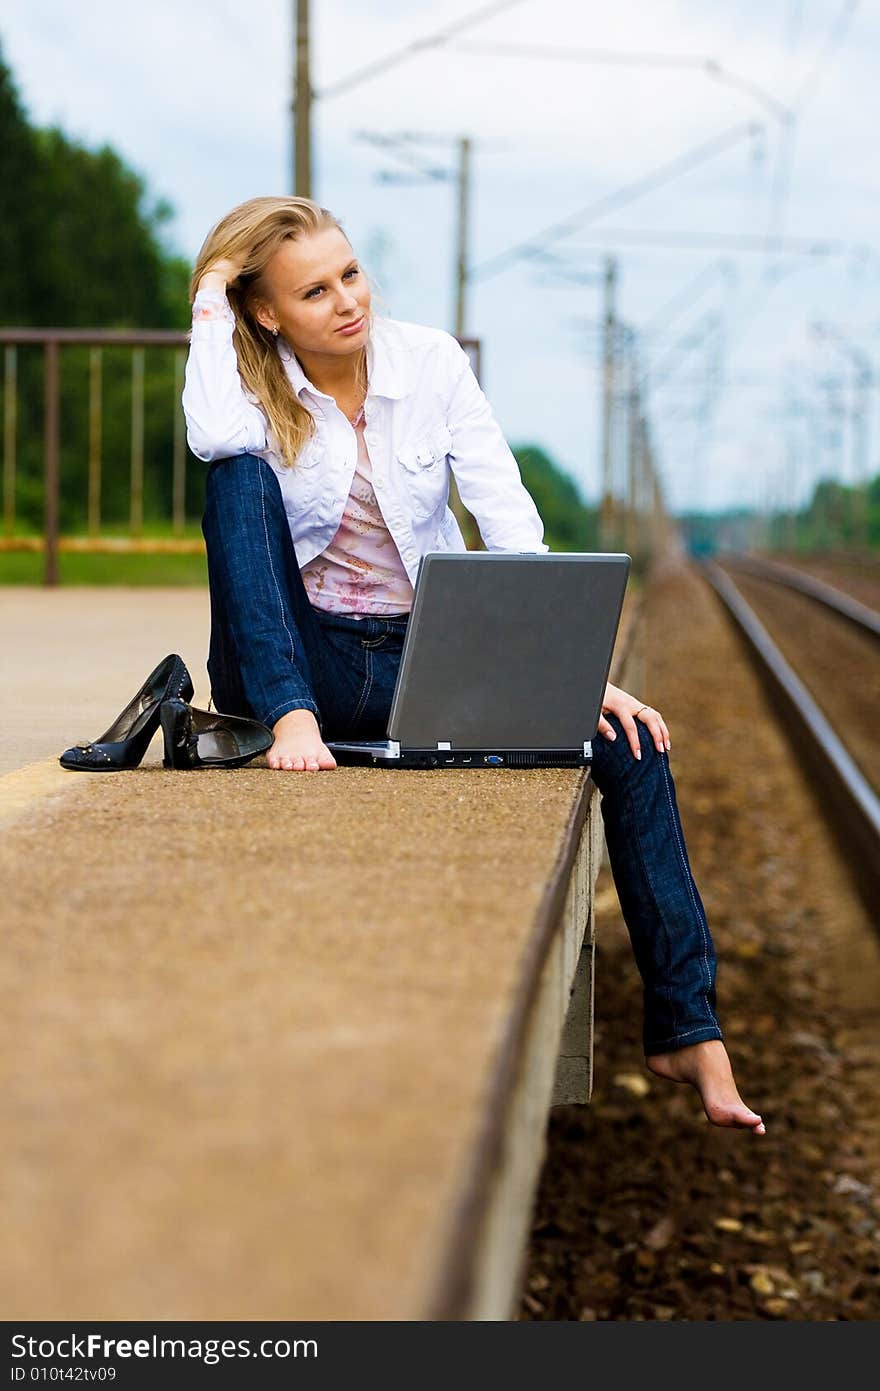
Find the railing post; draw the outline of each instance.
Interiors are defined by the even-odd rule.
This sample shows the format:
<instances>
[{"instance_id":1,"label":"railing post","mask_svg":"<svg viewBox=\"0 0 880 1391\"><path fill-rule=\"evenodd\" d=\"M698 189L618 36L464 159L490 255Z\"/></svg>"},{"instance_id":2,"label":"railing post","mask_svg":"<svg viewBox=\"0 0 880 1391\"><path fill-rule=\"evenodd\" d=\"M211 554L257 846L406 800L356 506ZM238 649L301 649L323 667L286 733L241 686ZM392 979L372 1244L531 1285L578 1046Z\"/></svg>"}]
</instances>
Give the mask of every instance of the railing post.
<instances>
[{"instance_id":1,"label":"railing post","mask_svg":"<svg viewBox=\"0 0 880 1391\"><path fill-rule=\"evenodd\" d=\"M174 357L174 425L172 507L173 530L177 534L182 534L185 526L186 461L184 433L184 417L181 402L181 398L184 382L185 362L184 353L175 350Z\"/></svg>"},{"instance_id":2,"label":"railing post","mask_svg":"<svg viewBox=\"0 0 880 1391\"><path fill-rule=\"evenodd\" d=\"M57 339L47 337L45 341L44 360L44 584L51 586L59 584L58 551L59 517L59 457L60 449L59 394L59 345Z\"/></svg>"},{"instance_id":3,"label":"railing post","mask_svg":"<svg viewBox=\"0 0 880 1391\"><path fill-rule=\"evenodd\" d=\"M88 502L88 531L90 536L96 536L100 530L101 512L102 420L102 348L92 347L89 356L90 391L89 402Z\"/></svg>"},{"instance_id":4,"label":"railing post","mask_svg":"<svg viewBox=\"0 0 880 1391\"><path fill-rule=\"evenodd\" d=\"M132 354L132 388L130 529L133 537L141 537L143 528L143 484L144 448L144 347L135 347Z\"/></svg>"},{"instance_id":5,"label":"railing post","mask_svg":"<svg viewBox=\"0 0 880 1391\"><path fill-rule=\"evenodd\" d=\"M4 527L6 534L11 536L14 532L16 503L15 498L17 413L17 350L15 345L8 345L5 350L4 393L4 460L3 465L4 485Z\"/></svg>"}]
</instances>

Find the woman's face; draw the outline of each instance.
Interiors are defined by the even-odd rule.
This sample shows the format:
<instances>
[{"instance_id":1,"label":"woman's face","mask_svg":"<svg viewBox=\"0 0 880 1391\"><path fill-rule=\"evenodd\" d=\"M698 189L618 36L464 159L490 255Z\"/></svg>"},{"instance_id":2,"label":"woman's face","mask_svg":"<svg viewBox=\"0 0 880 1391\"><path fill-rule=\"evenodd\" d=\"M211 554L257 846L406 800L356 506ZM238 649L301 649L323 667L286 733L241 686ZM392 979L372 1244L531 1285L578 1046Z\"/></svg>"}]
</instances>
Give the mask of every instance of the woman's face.
<instances>
[{"instance_id":1,"label":"woman's face","mask_svg":"<svg viewBox=\"0 0 880 1391\"><path fill-rule=\"evenodd\" d=\"M271 330L277 327L280 333L294 349L306 353L344 355L363 348L368 336L371 295L368 283L347 239L338 228L331 227L316 233L285 241L269 262L263 275L265 299L259 302L254 314L260 323Z\"/></svg>"}]
</instances>

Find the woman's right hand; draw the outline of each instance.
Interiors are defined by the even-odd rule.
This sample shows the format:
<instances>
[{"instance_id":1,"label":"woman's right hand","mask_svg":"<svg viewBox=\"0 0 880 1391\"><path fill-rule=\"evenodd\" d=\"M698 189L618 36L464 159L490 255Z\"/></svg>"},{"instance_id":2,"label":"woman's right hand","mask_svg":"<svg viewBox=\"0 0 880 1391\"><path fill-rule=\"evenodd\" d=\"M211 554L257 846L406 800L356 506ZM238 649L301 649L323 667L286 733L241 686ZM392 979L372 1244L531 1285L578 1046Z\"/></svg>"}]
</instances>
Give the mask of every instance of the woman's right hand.
<instances>
[{"instance_id":1,"label":"woman's right hand","mask_svg":"<svg viewBox=\"0 0 880 1391\"><path fill-rule=\"evenodd\" d=\"M246 257L242 256L236 259L228 258L219 259L211 264L200 279L198 289L212 290L224 293L227 286L235 281L241 273Z\"/></svg>"}]
</instances>

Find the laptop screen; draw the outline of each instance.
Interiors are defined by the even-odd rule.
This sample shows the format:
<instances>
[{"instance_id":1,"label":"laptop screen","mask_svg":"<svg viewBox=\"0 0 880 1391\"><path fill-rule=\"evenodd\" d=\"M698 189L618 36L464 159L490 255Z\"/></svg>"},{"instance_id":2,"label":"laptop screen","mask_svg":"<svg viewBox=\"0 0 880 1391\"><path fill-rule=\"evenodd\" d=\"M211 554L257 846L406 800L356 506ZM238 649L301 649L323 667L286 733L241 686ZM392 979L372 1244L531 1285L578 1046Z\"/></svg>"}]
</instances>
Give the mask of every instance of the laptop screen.
<instances>
[{"instance_id":1,"label":"laptop screen","mask_svg":"<svg viewBox=\"0 0 880 1391\"><path fill-rule=\"evenodd\" d=\"M628 554L537 554L471 552L428 554L421 562L387 733L404 747L429 747L448 742L453 748L578 749L595 736L630 567Z\"/></svg>"}]
</instances>

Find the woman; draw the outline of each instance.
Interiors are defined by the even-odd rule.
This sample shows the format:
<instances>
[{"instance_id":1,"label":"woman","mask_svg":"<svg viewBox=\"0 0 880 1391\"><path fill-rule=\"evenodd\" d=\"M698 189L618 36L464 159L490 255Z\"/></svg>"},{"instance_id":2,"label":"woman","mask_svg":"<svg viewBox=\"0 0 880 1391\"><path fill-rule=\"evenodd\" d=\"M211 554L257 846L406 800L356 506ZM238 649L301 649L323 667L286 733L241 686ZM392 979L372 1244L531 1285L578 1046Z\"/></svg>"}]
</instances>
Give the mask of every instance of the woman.
<instances>
[{"instance_id":1,"label":"woman","mask_svg":"<svg viewBox=\"0 0 880 1391\"><path fill-rule=\"evenodd\" d=\"M190 448L209 464L203 529L207 547L212 623L208 666L214 704L221 711L258 718L275 734L266 762L275 770L298 773L336 768L324 738L384 736L419 560L426 551L466 549L448 506L449 468L489 550L547 551L540 518L461 346L445 332L374 316L369 283L340 225L330 212L307 199L266 197L238 205L211 230L199 254L192 278L193 324L183 400ZM644 1043L647 1066L658 1075L696 1086L711 1122L764 1134L764 1123L739 1097L714 1010L715 955L699 894L690 872L668 764L669 732L659 712L609 683L593 753L592 776L601 793L609 860L645 989Z\"/></svg>"}]
</instances>

